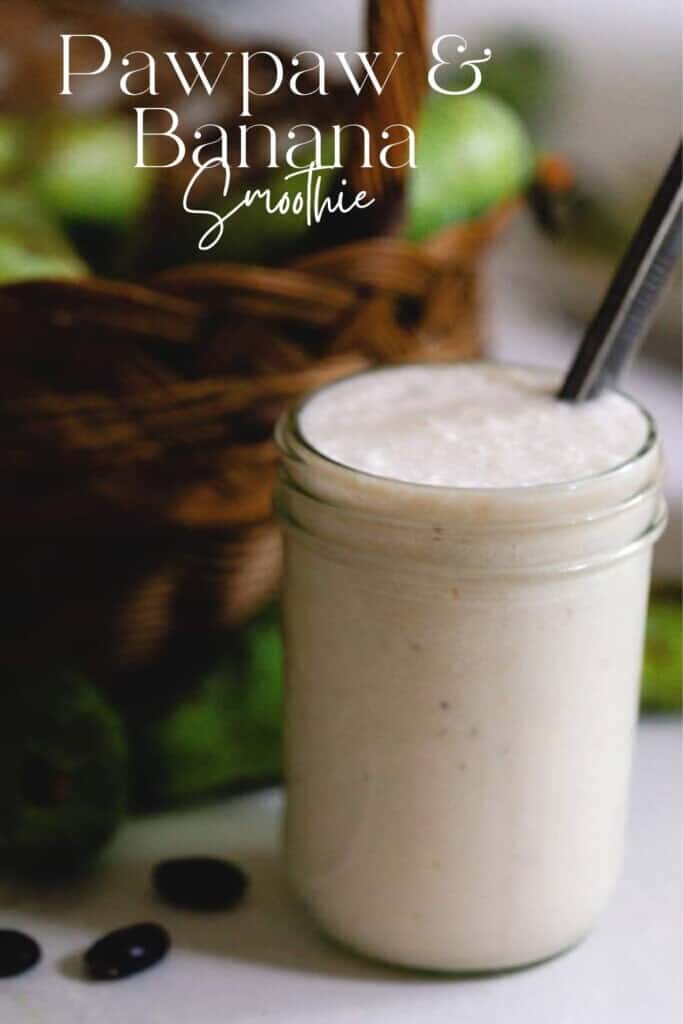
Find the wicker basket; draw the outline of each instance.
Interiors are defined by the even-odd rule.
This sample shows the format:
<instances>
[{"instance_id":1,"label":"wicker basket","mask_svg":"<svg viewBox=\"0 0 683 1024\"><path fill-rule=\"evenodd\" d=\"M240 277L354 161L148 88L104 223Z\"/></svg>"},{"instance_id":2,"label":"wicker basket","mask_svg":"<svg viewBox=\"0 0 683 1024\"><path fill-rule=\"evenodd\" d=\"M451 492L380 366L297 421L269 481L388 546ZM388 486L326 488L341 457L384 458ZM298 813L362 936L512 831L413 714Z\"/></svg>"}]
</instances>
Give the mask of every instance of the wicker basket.
<instances>
[{"instance_id":1,"label":"wicker basket","mask_svg":"<svg viewBox=\"0 0 683 1024\"><path fill-rule=\"evenodd\" d=\"M275 592L280 570L280 540L269 509L276 457L271 437L274 420L287 403L311 387L373 363L470 357L479 351L478 265L505 212L487 220L445 232L421 246L387 234L357 240L307 255L282 268L207 263L172 269L143 286L91 278L75 282L31 282L0 289L2 383L1 558L10 595L8 654L22 658L38 650L54 657L76 657L108 685L142 679L148 666L178 664L178 651L205 649L206 639L243 623ZM405 50L407 60L387 91L363 112L366 124L414 123L423 87L424 0L369 0L369 50ZM397 172L364 172L350 164L354 184L379 197L379 209L394 210L400 182Z\"/></svg>"}]
</instances>

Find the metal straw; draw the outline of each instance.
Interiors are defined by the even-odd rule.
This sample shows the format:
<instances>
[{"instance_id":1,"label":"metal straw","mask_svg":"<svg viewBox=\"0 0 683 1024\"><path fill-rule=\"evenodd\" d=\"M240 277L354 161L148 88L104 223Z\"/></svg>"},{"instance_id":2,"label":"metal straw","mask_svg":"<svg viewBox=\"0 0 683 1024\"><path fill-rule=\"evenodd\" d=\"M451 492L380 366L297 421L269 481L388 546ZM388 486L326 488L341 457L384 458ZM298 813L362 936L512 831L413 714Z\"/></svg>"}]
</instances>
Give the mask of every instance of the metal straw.
<instances>
[{"instance_id":1,"label":"metal straw","mask_svg":"<svg viewBox=\"0 0 683 1024\"><path fill-rule=\"evenodd\" d=\"M613 386L626 365L633 357L648 328L667 279L681 252L681 215L683 200L682 171L682 149L680 145L614 276L603 300L585 334L558 395L563 400L580 401L594 397L606 387Z\"/></svg>"}]
</instances>

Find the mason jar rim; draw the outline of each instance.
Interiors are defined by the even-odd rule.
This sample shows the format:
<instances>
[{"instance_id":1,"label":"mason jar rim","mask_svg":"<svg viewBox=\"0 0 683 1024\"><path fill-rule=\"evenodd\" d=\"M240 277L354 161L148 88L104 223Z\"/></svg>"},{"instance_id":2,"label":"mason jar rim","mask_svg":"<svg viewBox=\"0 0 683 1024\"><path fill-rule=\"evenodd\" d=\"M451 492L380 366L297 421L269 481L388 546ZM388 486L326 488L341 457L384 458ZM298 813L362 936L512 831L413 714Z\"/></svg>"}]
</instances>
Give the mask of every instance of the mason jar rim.
<instances>
[{"instance_id":1,"label":"mason jar rim","mask_svg":"<svg viewBox=\"0 0 683 1024\"><path fill-rule=\"evenodd\" d=\"M325 384L307 393L281 415L276 426L275 436L278 447L283 454L291 456L296 454L285 442L286 432L309 455L338 470L349 472L367 480L392 485L404 494L417 488L420 493L467 495L475 497L501 497L547 495L551 493L574 492L619 475L646 457L658 444L658 434L654 418L639 401L618 388L607 388L605 392L619 395L639 411L644 418L647 429L645 440L636 451L616 465L596 473L566 481L498 487L494 486L468 486L407 481L357 468L323 453L301 431L299 417L307 403L315 396L333 388L343 381L400 368L425 367L438 370L460 365L475 365L507 368L512 370L535 371L551 374L554 369L535 365L486 359L474 359L443 363L408 362L397 364L369 367Z\"/></svg>"}]
</instances>

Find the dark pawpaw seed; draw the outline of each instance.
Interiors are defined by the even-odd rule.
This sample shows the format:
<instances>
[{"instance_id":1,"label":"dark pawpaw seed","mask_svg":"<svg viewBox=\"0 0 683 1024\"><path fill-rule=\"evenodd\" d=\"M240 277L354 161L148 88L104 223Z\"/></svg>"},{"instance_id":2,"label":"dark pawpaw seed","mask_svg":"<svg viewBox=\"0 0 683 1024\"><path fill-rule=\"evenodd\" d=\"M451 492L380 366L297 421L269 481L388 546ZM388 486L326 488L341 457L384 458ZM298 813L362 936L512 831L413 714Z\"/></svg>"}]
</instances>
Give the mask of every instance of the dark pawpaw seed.
<instances>
[{"instance_id":1,"label":"dark pawpaw seed","mask_svg":"<svg viewBox=\"0 0 683 1024\"><path fill-rule=\"evenodd\" d=\"M248 877L237 865L221 859L209 857L187 857L161 862L153 871L153 882L157 893L168 903L187 909L210 911L230 909L239 903L243 897L248 884Z\"/></svg>"},{"instance_id":2,"label":"dark pawpaw seed","mask_svg":"<svg viewBox=\"0 0 683 1024\"><path fill-rule=\"evenodd\" d=\"M170 937L164 928L155 923L142 923L119 929L108 934L91 946L84 955L84 961L87 973L93 980L115 980L126 977L144 970L158 963L166 954L170 946Z\"/></svg>"},{"instance_id":3,"label":"dark pawpaw seed","mask_svg":"<svg viewBox=\"0 0 683 1024\"><path fill-rule=\"evenodd\" d=\"M39 945L29 936L19 931L2 929L0 933L0 979L20 975L32 967L40 960L41 952Z\"/></svg>"}]
</instances>

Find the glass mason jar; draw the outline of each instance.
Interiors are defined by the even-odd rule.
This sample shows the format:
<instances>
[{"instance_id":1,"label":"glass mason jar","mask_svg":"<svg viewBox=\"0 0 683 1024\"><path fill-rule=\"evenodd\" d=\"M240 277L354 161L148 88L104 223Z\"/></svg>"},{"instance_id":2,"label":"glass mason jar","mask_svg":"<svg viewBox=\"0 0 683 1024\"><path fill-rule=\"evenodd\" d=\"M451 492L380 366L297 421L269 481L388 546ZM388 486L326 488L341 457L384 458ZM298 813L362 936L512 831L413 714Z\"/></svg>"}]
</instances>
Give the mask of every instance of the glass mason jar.
<instances>
[{"instance_id":1,"label":"glass mason jar","mask_svg":"<svg viewBox=\"0 0 683 1024\"><path fill-rule=\"evenodd\" d=\"M290 884L325 932L347 946L382 961L436 970L489 971L536 962L573 945L591 928L613 889L620 865L640 675L652 547L665 522L659 443L650 417L647 442L632 459L607 472L575 482L514 488L470 489L399 482L347 468L316 451L299 430L299 406L281 419L277 431L282 473L274 502L285 533L283 616L286 657L285 767L288 801L284 838Z\"/></svg>"}]
</instances>

